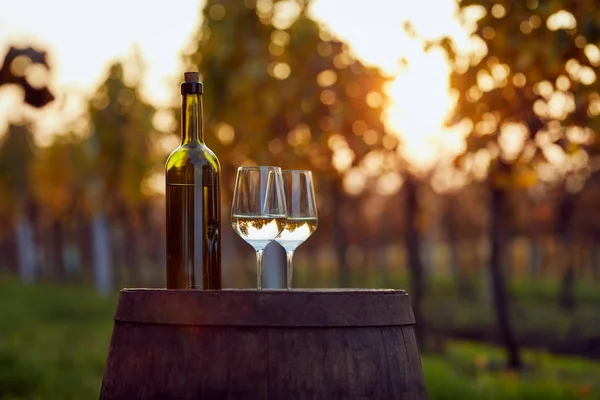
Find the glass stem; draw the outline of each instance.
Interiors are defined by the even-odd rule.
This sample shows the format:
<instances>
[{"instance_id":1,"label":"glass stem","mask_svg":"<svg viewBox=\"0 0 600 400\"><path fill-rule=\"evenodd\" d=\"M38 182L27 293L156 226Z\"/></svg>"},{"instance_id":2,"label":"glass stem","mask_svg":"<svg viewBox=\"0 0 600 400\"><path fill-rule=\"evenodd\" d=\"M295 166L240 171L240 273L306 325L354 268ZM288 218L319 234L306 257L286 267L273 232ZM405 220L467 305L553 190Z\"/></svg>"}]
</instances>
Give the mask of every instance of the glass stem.
<instances>
[{"instance_id":1,"label":"glass stem","mask_svg":"<svg viewBox=\"0 0 600 400\"><path fill-rule=\"evenodd\" d=\"M262 290L262 264L264 249L262 249L256 251L257 263L257 288L258 290Z\"/></svg>"},{"instance_id":2,"label":"glass stem","mask_svg":"<svg viewBox=\"0 0 600 400\"><path fill-rule=\"evenodd\" d=\"M294 252L293 250L291 251L287 251L286 253L287 265L287 289L290 290L292 289L293 275L293 258Z\"/></svg>"}]
</instances>

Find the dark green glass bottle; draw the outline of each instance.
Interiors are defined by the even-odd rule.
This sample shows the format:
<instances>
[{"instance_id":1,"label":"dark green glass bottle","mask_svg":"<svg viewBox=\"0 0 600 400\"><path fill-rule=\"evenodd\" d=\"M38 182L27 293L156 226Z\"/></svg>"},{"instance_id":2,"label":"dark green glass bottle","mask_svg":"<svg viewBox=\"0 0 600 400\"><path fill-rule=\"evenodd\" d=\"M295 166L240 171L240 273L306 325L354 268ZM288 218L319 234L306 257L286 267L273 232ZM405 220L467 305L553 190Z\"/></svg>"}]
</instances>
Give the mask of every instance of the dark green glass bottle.
<instances>
[{"instance_id":1,"label":"dark green glass bottle","mask_svg":"<svg viewBox=\"0 0 600 400\"><path fill-rule=\"evenodd\" d=\"M181 122L182 136L181 144L169 157L166 163L166 225L167 257L167 289L221 289L220 205L220 166L217 157L204 143L202 113L203 107L202 98L203 86L199 79L198 73L186 72L184 81L181 85L182 103L182 118Z\"/></svg>"}]
</instances>

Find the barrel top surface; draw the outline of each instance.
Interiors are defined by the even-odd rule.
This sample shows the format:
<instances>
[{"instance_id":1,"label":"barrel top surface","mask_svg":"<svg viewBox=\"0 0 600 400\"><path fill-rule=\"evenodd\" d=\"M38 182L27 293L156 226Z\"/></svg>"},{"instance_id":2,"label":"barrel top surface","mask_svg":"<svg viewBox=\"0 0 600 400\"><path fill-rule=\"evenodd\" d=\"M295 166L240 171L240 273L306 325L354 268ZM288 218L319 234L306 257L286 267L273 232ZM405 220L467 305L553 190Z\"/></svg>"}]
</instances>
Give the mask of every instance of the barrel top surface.
<instances>
[{"instance_id":1,"label":"barrel top surface","mask_svg":"<svg viewBox=\"0 0 600 400\"><path fill-rule=\"evenodd\" d=\"M407 293L403 290L383 289L322 289L280 290L232 289L205 291L153 289L122 289L114 319L118 322L206 326L293 327L347 327L370 326L398 326L414 324L415 320Z\"/></svg>"}]
</instances>

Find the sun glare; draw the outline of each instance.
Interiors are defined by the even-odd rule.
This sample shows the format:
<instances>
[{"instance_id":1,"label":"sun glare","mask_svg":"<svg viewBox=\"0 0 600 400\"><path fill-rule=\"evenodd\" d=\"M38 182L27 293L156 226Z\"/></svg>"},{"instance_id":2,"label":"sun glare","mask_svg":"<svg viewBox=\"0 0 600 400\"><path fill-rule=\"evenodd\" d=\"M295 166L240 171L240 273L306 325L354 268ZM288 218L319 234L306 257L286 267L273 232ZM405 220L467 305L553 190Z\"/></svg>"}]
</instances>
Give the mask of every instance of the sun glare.
<instances>
[{"instance_id":1,"label":"sun glare","mask_svg":"<svg viewBox=\"0 0 600 400\"><path fill-rule=\"evenodd\" d=\"M409 59L406 69L400 73L388 88L388 93L393 102L385 113L385 118L388 128L403 140L402 155L410 162L416 166L425 168L431 166L438 155L438 145L445 141L443 120L451 110L452 102L448 92L448 79L450 68L446 59L441 50L426 52L421 51L415 52Z\"/></svg>"},{"instance_id":2,"label":"sun glare","mask_svg":"<svg viewBox=\"0 0 600 400\"><path fill-rule=\"evenodd\" d=\"M450 129L444 128L444 119L454 106L448 89L450 66L442 50L438 48L425 53L421 39L435 39L444 36L452 37L460 52L467 51L471 45L468 32L456 17L456 3L452 0L422 0L410 3L385 0L370 0L368 8L363 1L351 0L346 1L343 15L339 11L339 3L333 0L320 0L313 3L313 15L340 37L348 41L355 54L367 63L379 66L383 71L396 77L386 90L392 102L385 112L384 121L388 129L399 138L401 155L417 169L430 168L439 158L460 151L464 146L464 131L455 128ZM420 39L412 39L403 28L404 22L410 22ZM406 61L406 67L399 62L403 57ZM350 19L350 14L358 16Z\"/></svg>"},{"instance_id":3,"label":"sun glare","mask_svg":"<svg viewBox=\"0 0 600 400\"><path fill-rule=\"evenodd\" d=\"M386 110L385 122L390 131L400 139L402 155L417 168L429 168L449 145L456 147L456 135L447 135L443 128L443 120L452 106L448 90L449 67L441 49L425 53L421 42L410 37L403 29L404 22L409 21L423 40L450 35L460 48L466 46L468 34L455 17L456 5L453 0L424 0L414 3L372 0L367 4L360 0L347 0L342 7L336 0L315 0L311 6L311 15L336 36L349 43L353 54L367 64L380 67L385 73L397 76L387 90L393 104ZM95 10L106 18L87 19L83 31L88 33L87 41L93 52L82 57L79 39L72 36L72 31L80 29L79 20L60 14L61 23L43 17L44 12L32 16L25 2L10 2L3 12L3 22L12 21L0 35L0 46L35 38L53 54L55 87L61 90L76 91L78 95L92 92L103 76L106 65L115 59L125 57L130 47L136 43L148 68L143 80L143 94L158 107L169 104L172 80L180 66L177 54L188 41L198 21L198 13L192 12L185 13L185 24L180 24L182 14L178 11L184 4L174 7L161 3L145 9L146 17L142 20L129 19L137 10L135 5L114 0L106 0L103 4L98 3ZM75 0L58 0L51 3L35 2L46 10L72 9ZM271 65L271 74L282 80L290 74L290 67L284 63ZM319 84L326 88L336 80L335 70L327 70L318 76ZM107 30L104 24L112 14L128 23L112 24L120 29ZM370 105L378 106L383 99L376 93L370 93L367 100ZM61 113L60 118L43 117L53 122L39 125L49 130L55 126L55 121L65 119ZM184 0L186 10L196 10L198 6L193 0ZM347 157L340 157L335 168L347 169ZM386 147L392 147L396 144L391 135L386 135L383 142ZM165 26L176 26L176 30L155 30L158 21ZM227 143L233 139L231 132L224 131L220 138ZM0 120L6 120L9 108L5 106L0 112ZM331 102L329 92L324 89L322 102ZM401 67L400 58L407 60L407 66ZM593 56L595 48L590 47L587 52ZM370 141L377 142L377 137L372 135Z\"/></svg>"}]
</instances>

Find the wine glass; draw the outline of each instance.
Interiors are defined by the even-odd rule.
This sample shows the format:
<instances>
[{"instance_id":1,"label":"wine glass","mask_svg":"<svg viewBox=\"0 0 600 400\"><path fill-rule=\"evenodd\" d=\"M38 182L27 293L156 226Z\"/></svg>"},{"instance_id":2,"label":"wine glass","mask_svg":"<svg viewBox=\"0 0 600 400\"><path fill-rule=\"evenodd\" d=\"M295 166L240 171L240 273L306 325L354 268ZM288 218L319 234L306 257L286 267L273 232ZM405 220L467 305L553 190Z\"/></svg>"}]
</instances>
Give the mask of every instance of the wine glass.
<instances>
[{"instance_id":1,"label":"wine glass","mask_svg":"<svg viewBox=\"0 0 600 400\"><path fill-rule=\"evenodd\" d=\"M293 273L293 258L294 252L317 228L318 220L312 173L306 170L283 170L283 180L285 191L287 210L287 216L284 228L275 240L286 250L287 266L287 287L289 291L292 287Z\"/></svg>"},{"instance_id":2,"label":"wine glass","mask_svg":"<svg viewBox=\"0 0 600 400\"><path fill-rule=\"evenodd\" d=\"M232 227L237 234L255 249L257 260L257 289L262 290L262 259L264 250L270 242L278 236L284 227L287 213L281 168L269 166L245 166L238 167L234 191L231 218Z\"/></svg>"}]
</instances>

